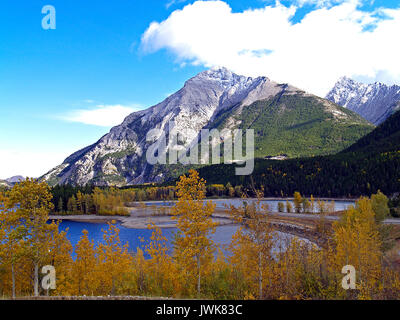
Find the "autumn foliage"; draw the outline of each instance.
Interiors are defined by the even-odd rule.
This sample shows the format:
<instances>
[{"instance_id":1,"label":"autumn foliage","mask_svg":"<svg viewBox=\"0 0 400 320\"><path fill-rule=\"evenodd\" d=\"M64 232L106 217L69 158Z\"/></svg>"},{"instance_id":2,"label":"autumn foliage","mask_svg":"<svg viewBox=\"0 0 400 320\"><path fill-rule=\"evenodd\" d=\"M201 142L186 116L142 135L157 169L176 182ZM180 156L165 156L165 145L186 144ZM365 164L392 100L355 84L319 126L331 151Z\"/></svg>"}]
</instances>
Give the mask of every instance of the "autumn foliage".
<instances>
[{"instance_id":1,"label":"autumn foliage","mask_svg":"<svg viewBox=\"0 0 400 320\"><path fill-rule=\"evenodd\" d=\"M379 193L371 199L363 198L347 210L340 220L334 223L331 231L324 235L329 238L324 246L318 246L295 237L287 237L273 228L269 207L261 205L261 201L245 202L242 207L229 207L232 218L240 225L228 248L220 249L211 237L217 226L212 217L215 207L212 201L205 201L206 183L197 173L193 170L178 180L176 187L177 202L172 211L178 230L172 243L164 236L161 229L153 224L148 225L153 233L149 240L143 240L142 248L131 248L120 240L118 227L112 223L103 232L103 241L95 244L85 229L77 245L73 247L67 237L68 231L59 231L59 222L48 223L48 214L53 208L49 187L43 183L30 179L15 185L13 189L0 198L0 294L5 297L41 295L80 296L131 295L186 298L234 299L398 299L400 295L400 278L397 268L388 260L382 223L383 218L388 214L386 198ZM43 265L52 265L56 268L57 286L55 290L44 291L40 285L42 275L40 271ZM345 264L354 266L357 272L355 290L344 290L340 284L344 275L340 272ZM300 212L326 210L325 205L311 200L308 205L300 194L296 194L295 206L288 211ZM101 198L103 191L96 191L92 194Z\"/></svg>"}]
</instances>

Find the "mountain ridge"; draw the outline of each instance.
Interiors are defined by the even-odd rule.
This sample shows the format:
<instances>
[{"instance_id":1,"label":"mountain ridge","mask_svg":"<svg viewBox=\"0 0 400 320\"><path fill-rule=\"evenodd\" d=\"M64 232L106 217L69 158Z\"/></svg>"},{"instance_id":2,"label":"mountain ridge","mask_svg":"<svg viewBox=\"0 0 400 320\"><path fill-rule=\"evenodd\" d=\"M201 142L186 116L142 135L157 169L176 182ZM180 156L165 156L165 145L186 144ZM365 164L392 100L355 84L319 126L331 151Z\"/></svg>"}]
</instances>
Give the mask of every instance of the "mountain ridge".
<instances>
[{"instance_id":1,"label":"mountain ridge","mask_svg":"<svg viewBox=\"0 0 400 320\"><path fill-rule=\"evenodd\" d=\"M357 113L362 116L367 120L377 125L386 120L391 114L400 109L400 86L396 85L389 86L381 82L366 84L359 82L347 77L341 77L327 95L326 99L340 105Z\"/></svg>"},{"instance_id":2,"label":"mountain ridge","mask_svg":"<svg viewBox=\"0 0 400 320\"><path fill-rule=\"evenodd\" d=\"M162 132L167 133L171 131L179 132L179 144L187 149L198 135L202 128L217 128L213 123L220 120L221 113L226 115L222 127L229 129L241 128L246 121L246 117L239 117L250 106L260 101L279 100L283 97L296 96L298 100L312 99L315 103L309 106L321 108L321 121L328 121L331 128L339 126L340 122L348 120L363 128L363 135L372 129L372 125L355 114L344 109L326 100L309 94L288 84L279 84L266 77L260 77L254 78L238 75L222 67L204 71L186 81L182 88L159 103L147 109L135 112L127 116L121 124L112 128L109 133L100 138L97 142L70 155L63 163L46 173L41 179L46 181L53 185L69 183L83 185L90 182L99 185L114 185L118 186L151 182L161 182L167 178L171 167L152 166L147 163L145 155L150 143L146 141L146 134L152 129L158 129ZM268 114L271 105L265 105L259 114ZM291 109L289 104L281 109ZM329 137L332 133L328 131L324 133ZM292 125L299 124L294 119ZM360 132L352 140L359 138ZM167 148L172 147L168 142Z\"/></svg>"}]
</instances>

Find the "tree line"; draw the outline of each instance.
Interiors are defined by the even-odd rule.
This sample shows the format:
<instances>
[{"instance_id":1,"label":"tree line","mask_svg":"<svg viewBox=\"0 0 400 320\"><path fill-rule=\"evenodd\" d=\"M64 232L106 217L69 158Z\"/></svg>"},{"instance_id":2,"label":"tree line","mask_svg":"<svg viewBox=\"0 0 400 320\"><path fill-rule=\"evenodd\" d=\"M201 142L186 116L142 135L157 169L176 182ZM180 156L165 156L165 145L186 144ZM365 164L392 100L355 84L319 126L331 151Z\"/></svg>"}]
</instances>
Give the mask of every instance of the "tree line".
<instances>
[{"instance_id":1,"label":"tree line","mask_svg":"<svg viewBox=\"0 0 400 320\"><path fill-rule=\"evenodd\" d=\"M51 188L53 208L53 212L60 214L87 214L110 215L128 215L129 213L126 207L131 202L137 202L157 200L161 201L176 200L177 198L176 186L147 186L127 188L103 187L97 187L89 185L83 186L74 186L68 185L58 185ZM229 182L225 185L219 184L206 185L206 197L240 197L243 195L242 186L237 186L233 187Z\"/></svg>"},{"instance_id":2,"label":"tree line","mask_svg":"<svg viewBox=\"0 0 400 320\"><path fill-rule=\"evenodd\" d=\"M309 158L283 160L285 161L256 159L253 173L248 176L235 176L235 165L214 165L201 168L199 172L209 183L222 184L230 183L234 186L241 186L250 193L253 186L259 189L263 188L265 197L287 197L298 191L308 196L313 195L319 197L341 197L354 198L375 193L379 190L390 195L400 190L400 151L358 157L349 154Z\"/></svg>"},{"instance_id":3,"label":"tree line","mask_svg":"<svg viewBox=\"0 0 400 320\"><path fill-rule=\"evenodd\" d=\"M165 201L178 199L177 191L175 186L161 186L126 188L105 187L101 188L97 187L74 187L70 185L62 185L51 188L53 208L51 213L62 214L129 215L129 206L131 202L149 201L154 200ZM335 202L316 199L312 193L310 197L304 196L296 190L292 196L293 201L285 200L279 201L277 208L278 212L296 213L326 213L335 211ZM225 186L222 184L213 184L205 186L205 194L206 198L231 198L256 197L257 195L252 188L245 188L242 186L233 186L228 182ZM398 195L391 198L388 202L391 216L396 217L400 217L400 196ZM262 197L266 194L262 186L260 190ZM381 194L380 189L376 193Z\"/></svg>"}]
</instances>

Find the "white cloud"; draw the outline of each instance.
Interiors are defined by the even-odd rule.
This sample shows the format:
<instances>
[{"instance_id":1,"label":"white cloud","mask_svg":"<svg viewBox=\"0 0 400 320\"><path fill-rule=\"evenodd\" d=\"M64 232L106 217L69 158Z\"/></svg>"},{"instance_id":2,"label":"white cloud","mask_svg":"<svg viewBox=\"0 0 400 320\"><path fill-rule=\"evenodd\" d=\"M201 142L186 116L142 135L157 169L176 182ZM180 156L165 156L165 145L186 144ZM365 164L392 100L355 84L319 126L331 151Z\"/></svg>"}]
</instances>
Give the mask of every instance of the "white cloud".
<instances>
[{"instance_id":1,"label":"white cloud","mask_svg":"<svg viewBox=\"0 0 400 320\"><path fill-rule=\"evenodd\" d=\"M58 165L65 159L68 154L68 150L66 153L62 152L58 152L22 150L0 149L0 179L5 179L17 175L27 176L36 178Z\"/></svg>"},{"instance_id":2,"label":"white cloud","mask_svg":"<svg viewBox=\"0 0 400 320\"><path fill-rule=\"evenodd\" d=\"M365 12L358 7L359 1L353 0L341 1L339 5L331 6L336 1L298 0L321 5L307 14L300 22L293 24L291 20L298 8L294 5L287 7L278 2L274 5L268 5L260 9L251 9L234 14L229 5L222 1L200 1L187 5L181 10L175 10L164 22L152 22L142 37L142 49L148 54L165 48L175 54L177 63L188 63L209 67L223 65L238 73L251 76L265 75L278 82L288 82L296 86L322 96L326 94L338 78L345 75L353 77L379 80L380 74L400 83L400 65L399 61L400 43L397 38L400 27L400 9L378 9L374 12Z\"/></svg>"},{"instance_id":3,"label":"white cloud","mask_svg":"<svg viewBox=\"0 0 400 320\"><path fill-rule=\"evenodd\" d=\"M67 121L83 123L84 124L100 126L109 127L113 126L118 125L124 120L124 118L133 112L140 110L142 107L138 105L129 106L117 105L97 105L96 107L89 109L78 109L71 112L65 115L58 117Z\"/></svg>"}]
</instances>

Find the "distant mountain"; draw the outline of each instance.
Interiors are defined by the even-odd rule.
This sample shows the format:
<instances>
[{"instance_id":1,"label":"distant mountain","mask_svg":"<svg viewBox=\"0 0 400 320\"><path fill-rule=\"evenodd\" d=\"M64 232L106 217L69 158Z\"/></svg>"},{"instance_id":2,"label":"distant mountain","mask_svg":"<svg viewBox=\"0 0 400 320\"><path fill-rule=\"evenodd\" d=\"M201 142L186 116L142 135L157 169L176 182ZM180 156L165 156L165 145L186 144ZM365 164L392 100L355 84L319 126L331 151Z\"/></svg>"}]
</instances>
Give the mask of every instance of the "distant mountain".
<instances>
[{"instance_id":1,"label":"distant mountain","mask_svg":"<svg viewBox=\"0 0 400 320\"><path fill-rule=\"evenodd\" d=\"M26 179L22 176L21 176L17 175L19 176L14 176L6 179L4 180L11 184L17 183L17 182L25 180Z\"/></svg>"},{"instance_id":2,"label":"distant mountain","mask_svg":"<svg viewBox=\"0 0 400 320\"><path fill-rule=\"evenodd\" d=\"M358 82L346 77L342 77L335 85L325 98L355 112L376 125L381 123L389 117L394 112L400 109L400 86L395 85L389 86L379 82L376 82L372 84L365 84Z\"/></svg>"},{"instance_id":3,"label":"distant mountain","mask_svg":"<svg viewBox=\"0 0 400 320\"><path fill-rule=\"evenodd\" d=\"M90 182L99 185L115 185L119 186L164 181L177 174L180 166L151 165L146 161L145 154L151 143L146 141L146 134L152 129L156 128L165 132L172 131L179 132L180 136L179 144L187 149L193 142L202 128L217 129L254 128L256 136L256 156L277 156L283 153L290 157L326 154L342 150L373 129L371 124L356 114L329 101L309 94L287 84L278 84L265 77L251 78L235 74L225 68L212 68L186 81L184 87L160 103L145 110L133 113L126 118L121 125L115 127L97 142L71 155L61 164L47 173L41 178L51 184L63 184L68 183L82 185Z\"/></svg>"},{"instance_id":4,"label":"distant mountain","mask_svg":"<svg viewBox=\"0 0 400 320\"><path fill-rule=\"evenodd\" d=\"M20 181L24 180L26 179L22 176L15 176L5 179L0 179L0 186L5 187L12 187L12 186Z\"/></svg>"},{"instance_id":5,"label":"distant mountain","mask_svg":"<svg viewBox=\"0 0 400 320\"><path fill-rule=\"evenodd\" d=\"M241 185L247 188L254 184L257 188L264 188L265 196L291 196L296 190L306 195L334 197L357 197L361 195L370 195L380 190L388 195L400 192L400 110L391 116L374 130L343 151L333 155L277 161L262 159L256 159L254 173L249 176L236 176L234 166L225 164L209 166L199 169L200 176L206 179L208 184L222 184Z\"/></svg>"}]
</instances>

